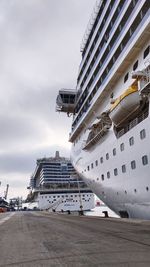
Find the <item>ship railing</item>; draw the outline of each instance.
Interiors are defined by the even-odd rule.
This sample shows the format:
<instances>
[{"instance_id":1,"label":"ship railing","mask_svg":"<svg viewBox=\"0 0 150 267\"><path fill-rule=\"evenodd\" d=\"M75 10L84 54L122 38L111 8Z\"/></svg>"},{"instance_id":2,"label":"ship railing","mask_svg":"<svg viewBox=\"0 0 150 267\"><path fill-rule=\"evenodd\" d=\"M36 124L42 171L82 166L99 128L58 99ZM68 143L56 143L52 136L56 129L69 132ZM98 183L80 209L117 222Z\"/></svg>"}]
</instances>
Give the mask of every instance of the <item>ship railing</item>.
<instances>
[{"instance_id":1,"label":"ship railing","mask_svg":"<svg viewBox=\"0 0 150 267\"><path fill-rule=\"evenodd\" d=\"M99 0L97 0L95 5L91 16L89 21L85 32L82 40L80 48L80 52L83 52L89 37L94 24L97 17L97 15L99 11L101 5L101 1Z\"/></svg>"},{"instance_id":2,"label":"ship railing","mask_svg":"<svg viewBox=\"0 0 150 267\"><path fill-rule=\"evenodd\" d=\"M85 145L82 149L85 150L90 148L98 142L108 131L110 127L111 126L105 125L98 133L97 131L95 135L94 132L92 135L91 133L90 139Z\"/></svg>"},{"instance_id":3,"label":"ship railing","mask_svg":"<svg viewBox=\"0 0 150 267\"><path fill-rule=\"evenodd\" d=\"M142 121L147 118L149 114L148 110L144 112L139 116L134 119L119 131L116 136L118 137L116 138L119 138L129 131Z\"/></svg>"}]
</instances>

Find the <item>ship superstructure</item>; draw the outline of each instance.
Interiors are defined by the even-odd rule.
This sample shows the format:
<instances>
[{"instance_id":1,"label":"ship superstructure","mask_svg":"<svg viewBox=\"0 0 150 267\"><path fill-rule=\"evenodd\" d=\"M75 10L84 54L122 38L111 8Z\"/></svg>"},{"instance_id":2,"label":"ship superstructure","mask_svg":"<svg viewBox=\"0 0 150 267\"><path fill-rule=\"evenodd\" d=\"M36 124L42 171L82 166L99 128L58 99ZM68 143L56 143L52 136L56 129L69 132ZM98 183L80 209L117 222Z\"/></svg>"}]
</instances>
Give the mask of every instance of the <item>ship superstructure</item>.
<instances>
[{"instance_id":1,"label":"ship superstructure","mask_svg":"<svg viewBox=\"0 0 150 267\"><path fill-rule=\"evenodd\" d=\"M47 209L51 211L72 211L89 210L94 208L94 195L92 192L83 181L76 173L69 159L59 156L59 152L57 150L55 157L46 158L38 159L36 168L34 173L30 180L30 199L34 204L37 203L36 207L40 209Z\"/></svg>"},{"instance_id":2,"label":"ship superstructure","mask_svg":"<svg viewBox=\"0 0 150 267\"><path fill-rule=\"evenodd\" d=\"M69 139L72 144L71 158L74 166L77 171L100 199L118 214L123 217L145 218L150 220L150 181L149 177L150 169L150 119L149 115L150 83L150 0L105 0L96 2L93 19L90 23L90 28L86 31L81 48L82 56L82 60L80 64L76 90L73 103L74 108L70 110L70 98L71 90L69 90L65 99L68 104L68 111L66 106L63 110L64 102L63 100L60 106L57 100L57 110L73 114L73 118L72 127Z\"/></svg>"}]
</instances>

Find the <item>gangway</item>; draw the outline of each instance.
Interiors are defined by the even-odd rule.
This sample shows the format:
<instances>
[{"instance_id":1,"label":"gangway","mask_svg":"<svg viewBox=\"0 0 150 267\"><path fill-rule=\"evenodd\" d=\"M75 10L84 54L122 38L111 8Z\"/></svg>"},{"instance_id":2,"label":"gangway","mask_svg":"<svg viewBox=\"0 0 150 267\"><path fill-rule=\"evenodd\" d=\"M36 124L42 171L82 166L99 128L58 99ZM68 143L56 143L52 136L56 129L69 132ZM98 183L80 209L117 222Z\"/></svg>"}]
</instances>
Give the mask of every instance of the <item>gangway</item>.
<instances>
[{"instance_id":1,"label":"gangway","mask_svg":"<svg viewBox=\"0 0 150 267\"><path fill-rule=\"evenodd\" d=\"M52 211L53 209L57 209L57 207L61 204L64 199L63 197L61 198L57 201L51 205L47 208L48 211Z\"/></svg>"}]
</instances>

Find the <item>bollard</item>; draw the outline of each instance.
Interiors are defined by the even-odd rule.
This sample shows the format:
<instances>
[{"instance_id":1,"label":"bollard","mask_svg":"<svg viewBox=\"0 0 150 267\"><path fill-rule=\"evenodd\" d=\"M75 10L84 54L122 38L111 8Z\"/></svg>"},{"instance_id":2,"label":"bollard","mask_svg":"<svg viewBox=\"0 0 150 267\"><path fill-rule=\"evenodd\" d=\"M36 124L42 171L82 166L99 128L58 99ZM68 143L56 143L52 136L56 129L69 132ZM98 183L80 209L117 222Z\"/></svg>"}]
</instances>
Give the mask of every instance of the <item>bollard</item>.
<instances>
[{"instance_id":1,"label":"bollard","mask_svg":"<svg viewBox=\"0 0 150 267\"><path fill-rule=\"evenodd\" d=\"M104 211L101 213L104 213L104 217L106 218L110 217L108 215L108 211Z\"/></svg>"}]
</instances>

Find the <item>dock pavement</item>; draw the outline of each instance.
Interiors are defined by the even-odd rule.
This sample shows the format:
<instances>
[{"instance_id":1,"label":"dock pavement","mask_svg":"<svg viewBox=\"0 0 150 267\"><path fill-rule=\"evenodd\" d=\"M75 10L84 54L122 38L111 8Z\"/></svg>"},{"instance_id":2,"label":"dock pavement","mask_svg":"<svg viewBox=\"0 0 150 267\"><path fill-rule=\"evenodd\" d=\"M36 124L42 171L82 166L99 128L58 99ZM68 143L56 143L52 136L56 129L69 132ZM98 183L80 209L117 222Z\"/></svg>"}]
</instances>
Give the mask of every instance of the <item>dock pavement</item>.
<instances>
[{"instance_id":1,"label":"dock pavement","mask_svg":"<svg viewBox=\"0 0 150 267\"><path fill-rule=\"evenodd\" d=\"M44 212L27 212L20 212L0 214L0 266L31 267L37 266L60 267L69 267L82 266L87 267L98 266L131 267L129 266L142 267L150 267L150 221L146 221L114 218L106 218L83 216L77 216Z\"/></svg>"}]
</instances>

